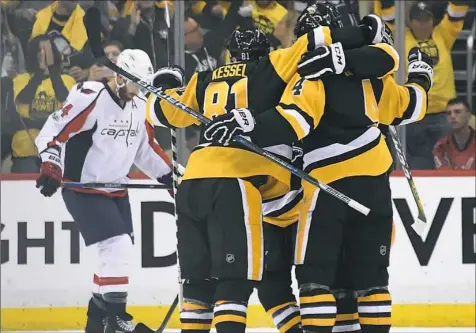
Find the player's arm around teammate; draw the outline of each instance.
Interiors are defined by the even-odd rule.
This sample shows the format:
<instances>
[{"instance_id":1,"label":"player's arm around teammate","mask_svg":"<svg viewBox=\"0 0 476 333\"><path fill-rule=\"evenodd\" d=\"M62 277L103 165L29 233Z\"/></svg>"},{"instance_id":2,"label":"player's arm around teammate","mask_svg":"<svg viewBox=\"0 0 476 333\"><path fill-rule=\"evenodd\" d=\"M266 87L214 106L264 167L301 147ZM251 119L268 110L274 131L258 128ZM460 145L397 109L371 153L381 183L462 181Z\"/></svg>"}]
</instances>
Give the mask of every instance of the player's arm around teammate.
<instances>
[{"instance_id":1,"label":"player's arm around teammate","mask_svg":"<svg viewBox=\"0 0 476 333\"><path fill-rule=\"evenodd\" d=\"M171 170L169 161L153 137L152 127L146 123L144 110L146 103L136 85L119 76L115 75L109 82L84 82L73 87L63 108L50 116L36 140L36 144L42 161L41 172L37 185L43 195L49 197L55 193L63 180L83 182L125 183L129 180L127 176L134 162L148 175L166 184L171 184ZM74 219L87 246L95 245L98 249L99 265L95 270L93 279L94 287L92 297L89 302L86 333L102 332L107 333L133 332L135 327L126 309L131 262L132 248L134 237L131 210L128 193L122 190L92 189L79 189L63 189L62 194L66 207ZM117 65L123 67L135 75L147 79L153 72L150 60L146 53L140 50L124 50L118 57Z\"/></svg>"}]
</instances>

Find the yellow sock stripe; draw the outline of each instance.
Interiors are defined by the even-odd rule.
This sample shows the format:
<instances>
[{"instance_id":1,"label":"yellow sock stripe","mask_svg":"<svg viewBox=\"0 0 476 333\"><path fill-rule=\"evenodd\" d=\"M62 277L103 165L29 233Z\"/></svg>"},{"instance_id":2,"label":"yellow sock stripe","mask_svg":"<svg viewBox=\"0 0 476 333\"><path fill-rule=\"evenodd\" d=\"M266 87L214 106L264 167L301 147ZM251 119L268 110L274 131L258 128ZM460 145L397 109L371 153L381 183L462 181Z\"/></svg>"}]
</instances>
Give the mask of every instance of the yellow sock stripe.
<instances>
[{"instance_id":1,"label":"yellow sock stripe","mask_svg":"<svg viewBox=\"0 0 476 333\"><path fill-rule=\"evenodd\" d=\"M359 319L359 314L357 313L354 313L350 314L337 314L336 319L337 322L342 321L346 321L355 320Z\"/></svg>"},{"instance_id":2,"label":"yellow sock stripe","mask_svg":"<svg viewBox=\"0 0 476 333\"><path fill-rule=\"evenodd\" d=\"M208 306L194 303L184 303L183 306L183 310L205 310L209 309L211 310Z\"/></svg>"},{"instance_id":3,"label":"yellow sock stripe","mask_svg":"<svg viewBox=\"0 0 476 333\"><path fill-rule=\"evenodd\" d=\"M375 294L363 297L359 297L358 300L358 302L372 302L387 301L391 301L391 295L388 293L381 293L379 294Z\"/></svg>"},{"instance_id":4,"label":"yellow sock stripe","mask_svg":"<svg viewBox=\"0 0 476 333\"><path fill-rule=\"evenodd\" d=\"M334 296L331 294L326 294L324 295L307 296L301 297L300 298L301 305L302 304L316 303L323 302L334 302L336 301Z\"/></svg>"},{"instance_id":5,"label":"yellow sock stripe","mask_svg":"<svg viewBox=\"0 0 476 333\"><path fill-rule=\"evenodd\" d=\"M285 333L291 328L297 325L301 322L301 317L299 316L293 318L284 325L279 328L279 332L281 333Z\"/></svg>"},{"instance_id":6,"label":"yellow sock stripe","mask_svg":"<svg viewBox=\"0 0 476 333\"><path fill-rule=\"evenodd\" d=\"M390 326L391 324L391 319L390 317L378 318L360 317L360 324L363 325L368 325L381 326L385 325L386 326Z\"/></svg>"},{"instance_id":7,"label":"yellow sock stripe","mask_svg":"<svg viewBox=\"0 0 476 333\"><path fill-rule=\"evenodd\" d=\"M212 324L211 323L207 324L203 323L181 323L180 328L183 330L210 330L212 326Z\"/></svg>"},{"instance_id":8,"label":"yellow sock stripe","mask_svg":"<svg viewBox=\"0 0 476 333\"><path fill-rule=\"evenodd\" d=\"M219 315L214 318L214 323L215 325L223 322L235 322L239 323L246 324L246 317L241 316L237 315L230 315L226 314L224 315Z\"/></svg>"},{"instance_id":9,"label":"yellow sock stripe","mask_svg":"<svg viewBox=\"0 0 476 333\"><path fill-rule=\"evenodd\" d=\"M325 319L313 318L307 319L303 318L301 321L303 327L306 326L334 326L335 324L335 319Z\"/></svg>"},{"instance_id":10,"label":"yellow sock stripe","mask_svg":"<svg viewBox=\"0 0 476 333\"><path fill-rule=\"evenodd\" d=\"M296 305L296 303L294 302L287 302L289 303L284 303L276 306L268 310L267 313L273 316L273 314L282 309L291 305Z\"/></svg>"}]
</instances>

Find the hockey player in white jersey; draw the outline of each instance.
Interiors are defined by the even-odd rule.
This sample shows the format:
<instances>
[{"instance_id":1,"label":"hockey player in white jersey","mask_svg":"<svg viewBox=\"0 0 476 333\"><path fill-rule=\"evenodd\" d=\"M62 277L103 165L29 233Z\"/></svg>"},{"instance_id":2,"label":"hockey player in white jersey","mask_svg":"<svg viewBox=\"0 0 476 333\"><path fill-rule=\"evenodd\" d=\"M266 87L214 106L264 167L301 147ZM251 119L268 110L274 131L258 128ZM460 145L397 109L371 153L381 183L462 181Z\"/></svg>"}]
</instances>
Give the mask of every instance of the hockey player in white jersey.
<instances>
[{"instance_id":1,"label":"hockey player in white jersey","mask_svg":"<svg viewBox=\"0 0 476 333\"><path fill-rule=\"evenodd\" d=\"M164 184L172 184L172 173L169 160L155 140L153 128L145 119L146 100L142 97L138 87L117 74L107 83L87 81L74 86L62 108L50 116L36 140L42 163L37 186L45 197L53 196L63 181L117 183L127 183L130 168L134 164L150 177ZM76 223L87 246L93 245L97 246L100 265L94 273L94 291L88 307L86 333L101 333L134 332L133 317L126 312L126 306L132 248L134 238L130 205L127 192L123 190L91 189L62 189L62 195L66 206ZM131 73L144 79L149 79L153 73L153 67L147 54L140 50L128 50L123 51L118 58L117 64Z\"/></svg>"}]
</instances>

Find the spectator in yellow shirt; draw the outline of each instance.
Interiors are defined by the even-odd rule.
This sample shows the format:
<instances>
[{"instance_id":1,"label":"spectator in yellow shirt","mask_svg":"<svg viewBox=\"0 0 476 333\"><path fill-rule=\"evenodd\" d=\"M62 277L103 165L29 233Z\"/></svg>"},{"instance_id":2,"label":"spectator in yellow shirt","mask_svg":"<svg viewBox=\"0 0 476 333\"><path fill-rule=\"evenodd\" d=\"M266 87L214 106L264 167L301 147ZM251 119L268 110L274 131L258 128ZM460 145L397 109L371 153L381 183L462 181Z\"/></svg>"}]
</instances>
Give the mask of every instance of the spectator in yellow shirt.
<instances>
[{"instance_id":1,"label":"spectator in yellow shirt","mask_svg":"<svg viewBox=\"0 0 476 333\"><path fill-rule=\"evenodd\" d=\"M66 100L70 90L76 83L71 75L61 74L61 61L59 52L55 49L49 35L40 35L30 40L27 56L26 66L28 72L17 76L13 81L14 99L19 121L19 125L12 139L12 172L21 173L39 172L38 153L34 141L49 115L60 108L62 103Z\"/></svg>"},{"instance_id":2,"label":"spectator in yellow shirt","mask_svg":"<svg viewBox=\"0 0 476 333\"><path fill-rule=\"evenodd\" d=\"M463 27L463 22L468 6L459 6L453 1L448 4L447 11L442 20L436 27L433 23L433 14L428 4L421 2L414 4L410 10L409 30L406 34L405 39L406 51L410 50L413 46L418 46L424 52L433 58L434 64L434 81L433 86L429 92L427 116L420 123L407 126L407 151L412 164L412 168L419 169L430 169L434 168L432 149L438 139L446 134L446 116L445 112L448 101L456 97L456 92L454 78L454 73L451 55L451 50L456 39Z\"/></svg>"},{"instance_id":3,"label":"spectator in yellow shirt","mask_svg":"<svg viewBox=\"0 0 476 333\"><path fill-rule=\"evenodd\" d=\"M83 20L85 13L78 0L59 0L46 7L37 12L31 35L31 39L39 35L48 34L53 42L53 46L60 52L62 59L62 70L70 75L78 82L87 80L89 72L89 68L93 63L94 59L87 43L87 35Z\"/></svg>"},{"instance_id":4,"label":"spectator in yellow shirt","mask_svg":"<svg viewBox=\"0 0 476 333\"><path fill-rule=\"evenodd\" d=\"M420 122L406 126L407 152L410 164L413 169L434 169L432 149L438 139L447 134L445 109L448 101L456 97L456 92L454 78L454 73L451 55L452 47L463 27L464 20L468 7L463 0L451 0L448 5L442 21L435 26L433 10L427 2L416 2L410 7L408 27L405 34L405 46L407 54L414 46L418 47L432 58L434 62L434 82L429 94L427 116ZM381 7L383 18L387 20L389 26L393 26L394 13L395 7L391 0L381 0Z\"/></svg>"}]
</instances>

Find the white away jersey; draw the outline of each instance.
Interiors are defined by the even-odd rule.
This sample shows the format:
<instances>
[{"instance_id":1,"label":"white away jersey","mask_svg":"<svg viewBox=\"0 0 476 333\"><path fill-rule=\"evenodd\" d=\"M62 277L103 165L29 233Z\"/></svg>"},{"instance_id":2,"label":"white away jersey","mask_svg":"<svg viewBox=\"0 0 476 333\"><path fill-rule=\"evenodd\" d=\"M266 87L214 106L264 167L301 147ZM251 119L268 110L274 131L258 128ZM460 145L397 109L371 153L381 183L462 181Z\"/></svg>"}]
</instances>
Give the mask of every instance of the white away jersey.
<instances>
[{"instance_id":1,"label":"white away jersey","mask_svg":"<svg viewBox=\"0 0 476 333\"><path fill-rule=\"evenodd\" d=\"M171 171L170 162L154 138L154 132L152 126L146 121L144 110L147 102L143 99L136 97L125 105L110 88L106 83L88 81L74 86L62 108L49 117L35 141L40 154L49 147L54 146L61 147L64 159L63 172L64 181L118 183L127 183L130 168L134 164L151 178L157 178L167 174Z\"/></svg>"}]
</instances>

